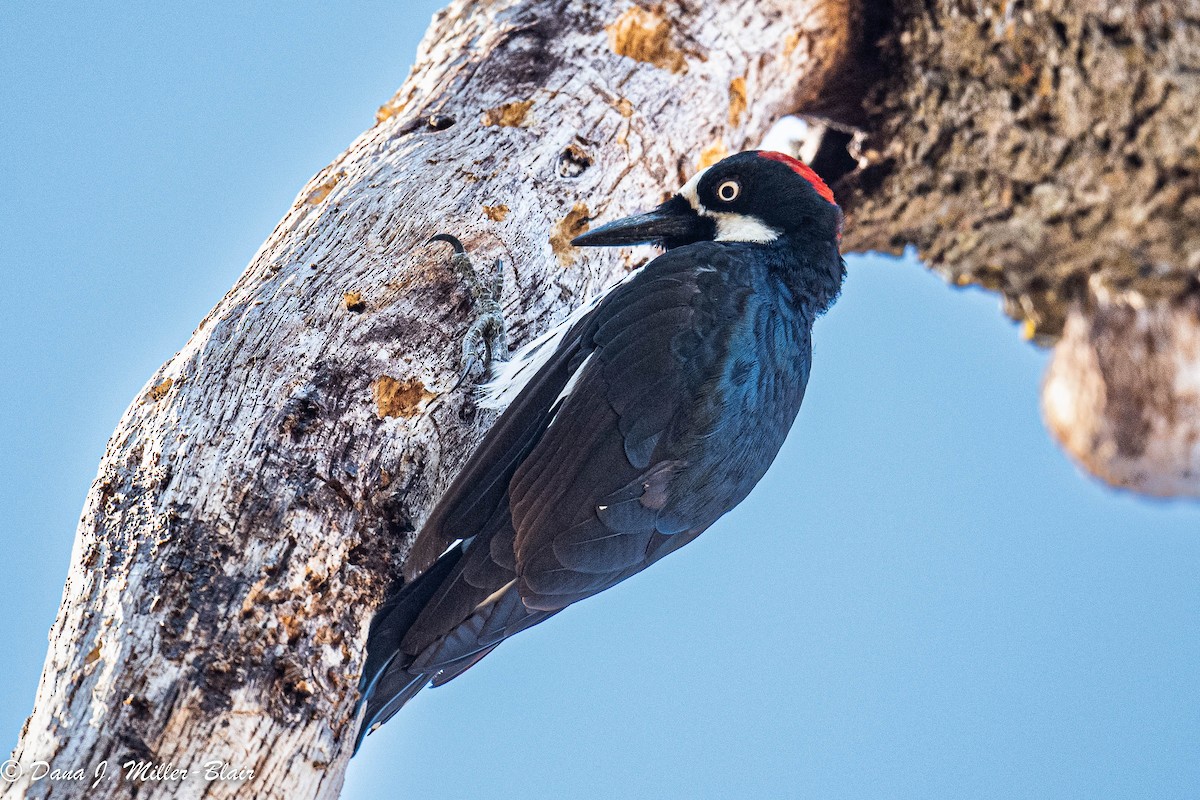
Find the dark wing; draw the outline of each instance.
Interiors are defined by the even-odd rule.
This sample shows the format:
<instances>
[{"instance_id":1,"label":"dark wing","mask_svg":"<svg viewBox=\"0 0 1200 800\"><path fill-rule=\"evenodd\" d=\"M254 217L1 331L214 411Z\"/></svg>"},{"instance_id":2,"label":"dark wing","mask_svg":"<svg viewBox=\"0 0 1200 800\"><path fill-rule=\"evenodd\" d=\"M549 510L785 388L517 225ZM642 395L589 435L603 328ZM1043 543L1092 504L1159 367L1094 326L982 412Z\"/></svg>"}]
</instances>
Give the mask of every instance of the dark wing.
<instances>
[{"instance_id":1,"label":"dark wing","mask_svg":"<svg viewBox=\"0 0 1200 800\"><path fill-rule=\"evenodd\" d=\"M585 338L582 326L577 324L497 421L439 501L417 537L403 574L375 615L369 631L359 704L366 709L355 743L356 751L366 734L385 722L430 681L441 684L473 665L504 638L551 615L525 608L515 591L501 591L516 578L512 544L515 538L509 513L508 484L515 469L547 427L556 399L571 377L572 360Z\"/></svg>"},{"instance_id":2,"label":"dark wing","mask_svg":"<svg viewBox=\"0 0 1200 800\"><path fill-rule=\"evenodd\" d=\"M720 335L751 293L748 287L731 283L734 272L721 248L701 243L665 253L612 292L566 332L554 351L501 416L432 512L414 547L411 572L420 574L382 607L371 630L365 674L366 729L385 720L428 681L441 684L469 668L505 638L543 620L570 603L611 586L693 539L733 503L691 509L681 500L675 478L687 470L694 438L708 432L696 429L695 398L706 388L724 351ZM413 614L413 597L421 597L419 612Z\"/></svg>"},{"instance_id":3,"label":"dark wing","mask_svg":"<svg viewBox=\"0 0 1200 800\"><path fill-rule=\"evenodd\" d=\"M506 501L509 482L518 465L545 431L556 399L571 378L573 366L578 366L577 357L585 341L588 326L586 317L568 331L562 342L544 366L529 381L517 397L499 417L461 471L444 493L423 526L405 564L405 578L410 581L426 570L455 540L473 537L484 531L490 518Z\"/></svg>"},{"instance_id":4,"label":"dark wing","mask_svg":"<svg viewBox=\"0 0 1200 800\"><path fill-rule=\"evenodd\" d=\"M466 539L465 554L406 635L403 649L416 657L464 621L487 612L493 632L528 626L522 615L531 610L552 611L602 589L647 566L664 552L664 537L705 527L728 508L681 519L674 513L666 525L659 512L674 510L672 480L688 455L678 451L693 420L686 414L723 352L719 334L750 293L746 286L729 285L736 273L722 248L706 244L670 250L620 285L566 332L550 357L506 409L440 501L420 533L410 565L419 574L456 539ZM497 594L516 578L524 605L497 619ZM460 658L467 650L452 648ZM490 636L475 643L491 644Z\"/></svg>"},{"instance_id":5,"label":"dark wing","mask_svg":"<svg viewBox=\"0 0 1200 800\"><path fill-rule=\"evenodd\" d=\"M598 307L589 353L551 425L519 465L509 486L519 592L527 608L553 611L605 589L648 566L678 545L667 540L678 534L696 535L729 508L724 507L681 518L680 478L700 466L696 461L713 455L702 445L720 421L695 414L702 396L720 391L715 380L728 349L727 333L736 327L751 292L736 279L740 272L719 246L697 245L670 251L650 264L636 287Z\"/></svg>"}]
</instances>

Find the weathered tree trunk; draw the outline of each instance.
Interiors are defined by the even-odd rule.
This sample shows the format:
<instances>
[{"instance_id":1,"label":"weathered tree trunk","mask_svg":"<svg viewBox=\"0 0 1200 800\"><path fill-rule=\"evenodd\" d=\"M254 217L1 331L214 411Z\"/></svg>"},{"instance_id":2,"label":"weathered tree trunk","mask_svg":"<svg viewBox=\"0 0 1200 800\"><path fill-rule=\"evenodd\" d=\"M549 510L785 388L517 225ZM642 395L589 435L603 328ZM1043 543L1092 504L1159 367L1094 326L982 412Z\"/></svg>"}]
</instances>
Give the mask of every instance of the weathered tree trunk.
<instances>
[{"instance_id":1,"label":"weathered tree trunk","mask_svg":"<svg viewBox=\"0 0 1200 800\"><path fill-rule=\"evenodd\" d=\"M13 757L89 772L87 781L66 784L20 778L8 791L33 797L336 797L355 732L351 718L368 619L440 487L446 485L487 422L464 391L452 392L461 339L473 315L471 295L450 270L445 245L422 245L434 233L449 231L464 240L480 267L504 259L504 308L516 343L528 339L633 264L617 253L577 253L566 244L594 218L617 216L656 201L704 161L755 142L772 120L818 96L851 42L851 17L845 0L746 0L673 6L667 11L587 0L459 1L434 19L413 72L396 97L379 110L378 123L308 184L227 297L203 320L186 346L156 373L119 423L86 502L35 708ZM116 776L126 763L139 761L191 770L186 780L143 781ZM254 771L249 780L207 782L199 772L210 758ZM107 760L107 777L88 789L94 767Z\"/></svg>"}]
</instances>

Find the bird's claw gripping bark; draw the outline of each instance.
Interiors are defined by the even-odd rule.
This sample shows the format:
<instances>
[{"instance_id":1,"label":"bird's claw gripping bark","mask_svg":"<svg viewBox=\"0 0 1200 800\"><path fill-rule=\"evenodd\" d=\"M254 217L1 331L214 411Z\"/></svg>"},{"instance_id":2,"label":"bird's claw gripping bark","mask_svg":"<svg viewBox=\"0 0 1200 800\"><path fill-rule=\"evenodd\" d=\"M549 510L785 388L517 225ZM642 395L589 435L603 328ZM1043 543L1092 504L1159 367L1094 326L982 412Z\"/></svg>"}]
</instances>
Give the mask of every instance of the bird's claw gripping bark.
<instances>
[{"instance_id":1,"label":"bird's claw gripping bark","mask_svg":"<svg viewBox=\"0 0 1200 800\"><path fill-rule=\"evenodd\" d=\"M494 362L507 360L507 339L506 322L499 310L489 310L476 319L463 339L461 361L463 369L459 384Z\"/></svg>"},{"instance_id":2,"label":"bird's claw gripping bark","mask_svg":"<svg viewBox=\"0 0 1200 800\"><path fill-rule=\"evenodd\" d=\"M455 391L466 381L487 370L492 362L508 360L507 326L499 301L503 283L502 262L497 258L491 275L480 275L474 267L462 243L456 238L448 234L438 234L430 239L429 243L441 241L450 244L454 250L451 260L451 269L466 283L474 298L477 317L468 330L462 342L461 363L462 371L458 380L451 391Z\"/></svg>"}]
</instances>

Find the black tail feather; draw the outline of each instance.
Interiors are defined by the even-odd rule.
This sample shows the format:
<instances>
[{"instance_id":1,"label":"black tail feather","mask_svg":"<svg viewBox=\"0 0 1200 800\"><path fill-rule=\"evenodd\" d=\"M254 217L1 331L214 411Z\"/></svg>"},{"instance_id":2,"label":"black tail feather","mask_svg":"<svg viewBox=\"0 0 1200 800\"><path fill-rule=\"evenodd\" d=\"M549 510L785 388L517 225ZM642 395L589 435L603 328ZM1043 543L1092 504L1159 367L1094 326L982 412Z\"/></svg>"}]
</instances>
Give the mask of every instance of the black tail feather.
<instances>
[{"instance_id":1,"label":"black tail feather","mask_svg":"<svg viewBox=\"0 0 1200 800\"><path fill-rule=\"evenodd\" d=\"M367 644L367 656L360 682L360 696L355 716L365 707L366 711L361 721L355 744L356 753L365 736L393 715L430 681L430 675L407 672L409 658L399 650L403 639L421 612L457 564L464 550L461 545L450 550L425 572L408 584L400 584L378 610L371 623Z\"/></svg>"},{"instance_id":2,"label":"black tail feather","mask_svg":"<svg viewBox=\"0 0 1200 800\"><path fill-rule=\"evenodd\" d=\"M356 738L353 752L356 754L366 736L388 720L396 713L414 696L429 683L430 676L423 673L413 675L400 666L382 674L373 686L368 689L366 713L361 722Z\"/></svg>"}]
</instances>

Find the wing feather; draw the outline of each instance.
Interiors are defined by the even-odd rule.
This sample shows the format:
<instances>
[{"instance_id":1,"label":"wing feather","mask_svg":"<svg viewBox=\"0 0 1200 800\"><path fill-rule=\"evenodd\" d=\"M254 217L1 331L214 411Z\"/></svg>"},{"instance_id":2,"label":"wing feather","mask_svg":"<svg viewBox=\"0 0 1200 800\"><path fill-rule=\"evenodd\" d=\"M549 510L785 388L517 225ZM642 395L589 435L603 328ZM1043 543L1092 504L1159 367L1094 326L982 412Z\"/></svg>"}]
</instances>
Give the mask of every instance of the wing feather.
<instances>
[{"instance_id":1,"label":"wing feather","mask_svg":"<svg viewBox=\"0 0 1200 800\"><path fill-rule=\"evenodd\" d=\"M644 282L633 286L637 291L611 297L598 307L588 358L548 429L515 471L509 486L519 591L527 607L554 610L612 585L657 560L662 534L707 525L710 520L677 521L666 527L659 524L660 511L670 503L673 479L687 463L671 451L668 433L690 414L702 376L714 369L722 347L709 341L716 335L723 312L705 308L699 282L735 274L712 261L724 258L719 249L696 246L682 257L674 250L653 261ZM717 290L706 295L737 297L745 292ZM696 359L707 354L712 364Z\"/></svg>"},{"instance_id":2,"label":"wing feather","mask_svg":"<svg viewBox=\"0 0 1200 800\"><path fill-rule=\"evenodd\" d=\"M557 348L519 392L431 514L420 535L410 568L417 571L455 538L471 539L462 557L409 630L402 644L412 670L430 673L439 684L468 668L502 639L628 577L700 533L713 519L688 512L677 479L688 468L687 447L680 434L694 435L699 394L723 359L722 327L748 292L718 247L699 245L666 253L608 295L556 340Z\"/></svg>"},{"instance_id":3,"label":"wing feather","mask_svg":"<svg viewBox=\"0 0 1200 800\"><path fill-rule=\"evenodd\" d=\"M550 421L552 405L571 377L570 366L584 338L574 329L566 335L559 349L530 381L496 423L438 502L421 530L404 567L405 579L410 580L427 569L454 540L475 535L485 527L488 520L505 499L513 472L540 438Z\"/></svg>"}]
</instances>

